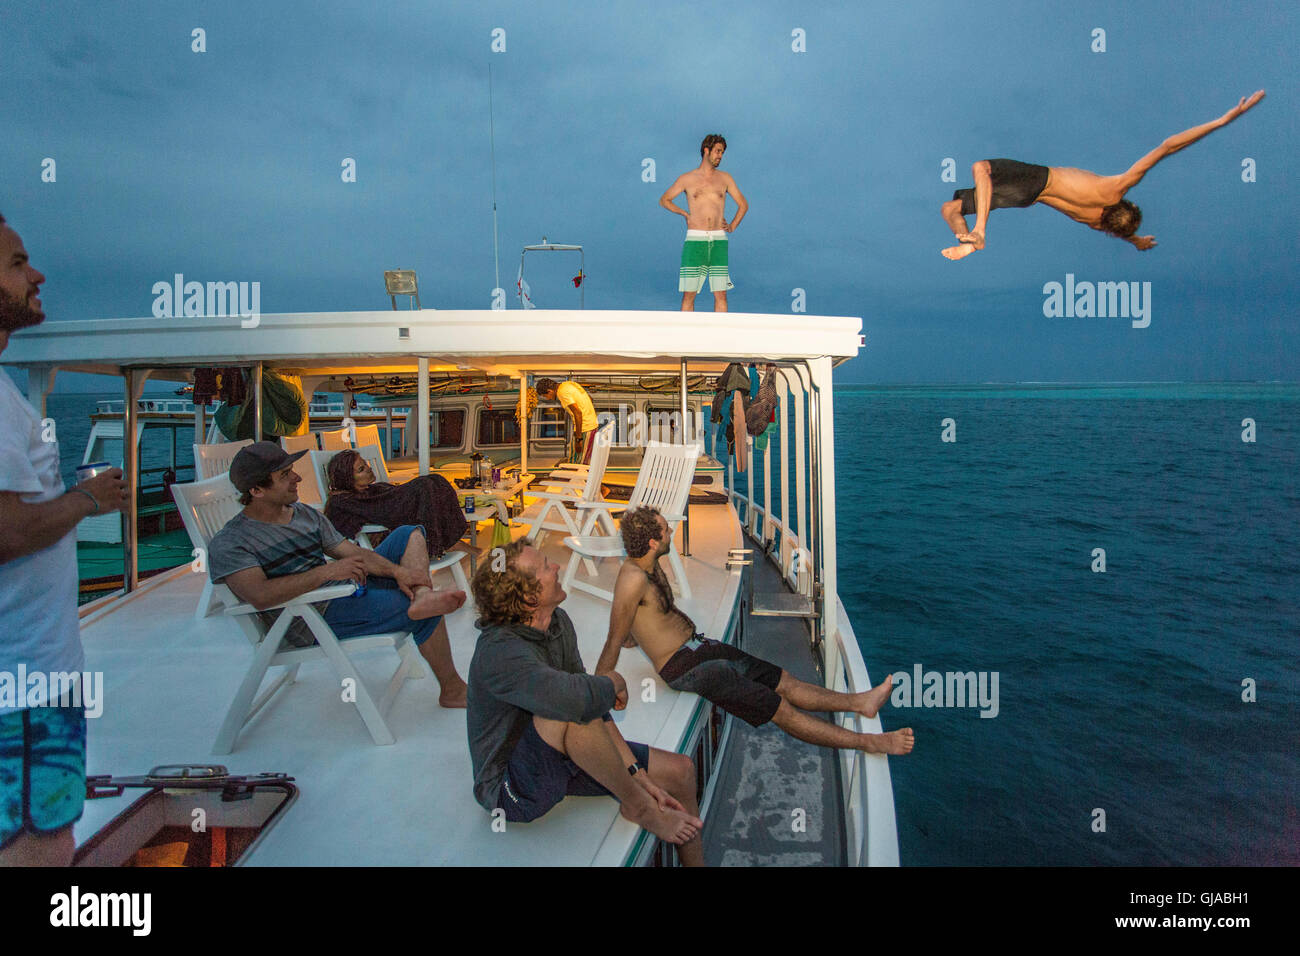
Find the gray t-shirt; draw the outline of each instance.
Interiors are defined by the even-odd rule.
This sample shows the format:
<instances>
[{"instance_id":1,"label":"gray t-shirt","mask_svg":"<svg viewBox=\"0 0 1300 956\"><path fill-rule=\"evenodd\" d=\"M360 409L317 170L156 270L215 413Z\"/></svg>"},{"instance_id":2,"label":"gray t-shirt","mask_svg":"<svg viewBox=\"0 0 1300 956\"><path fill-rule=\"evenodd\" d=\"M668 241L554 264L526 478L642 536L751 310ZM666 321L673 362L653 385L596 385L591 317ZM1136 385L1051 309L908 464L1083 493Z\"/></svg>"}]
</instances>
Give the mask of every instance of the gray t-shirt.
<instances>
[{"instance_id":1,"label":"gray t-shirt","mask_svg":"<svg viewBox=\"0 0 1300 956\"><path fill-rule=\"evenodd\" d=\"M242 512L230 520L211 540L208 550L209 573L214 583L220 583L231 574L252 567L261 567L268 579L308 571L325 563L325 552L347 539L337 531L326 517L311 506L296 501L293 505L293 516L289 524L273 524L249 518ZM295 620L284 638L293 646L310 646L315 640L303 620ZM269 629L281 611L263 611L258 615ZM328 601L316 606L323 614Z\"/></svg>"},{"instance_id":2,"label":"gray t-shirt","mask_svg":"<svg viewBox=\"0 0 1300 956\"><path fill-rule=\"evenodd\" d=\"M546 633L524 624L492 625L481 629L469 671L467 729L473 769L475 798L486 810L494 809L511 754L534 714L547 719L586 723L607 713L615 705L615 686L611 677L586 674L577 646L576 631L564 610L556 607Z\"/></svg>"}]
</instances>

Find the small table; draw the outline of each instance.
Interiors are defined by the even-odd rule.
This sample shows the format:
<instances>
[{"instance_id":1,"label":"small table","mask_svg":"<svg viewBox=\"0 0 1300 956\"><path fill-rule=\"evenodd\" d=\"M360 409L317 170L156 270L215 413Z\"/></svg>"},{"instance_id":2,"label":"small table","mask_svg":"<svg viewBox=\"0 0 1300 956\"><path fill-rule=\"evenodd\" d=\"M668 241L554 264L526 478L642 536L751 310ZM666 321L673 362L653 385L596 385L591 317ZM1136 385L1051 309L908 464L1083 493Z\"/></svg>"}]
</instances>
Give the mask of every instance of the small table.
<instances>
[{"instance_id":1,"label":"small table","mask_svg":"<svg viewBox=\"0 0 1300 956\"><path fill-rule=\"evenodd\" d=\"M533 473L520 474L512 481L504 481L496 486L482 489L457 489L457 493L463 503L465 496L473 494L475 498L489 497L491 504L486 508L476 507L474 511L467 511L462 507L462 513L470 526L470 543L472 550L470 555L471 577L476 569L478 546L478 523L491 516L509 525L510 514L508 503L511 498L517 496L522 508L524 490L537 478Z\"/></svg>"}]
</instances>

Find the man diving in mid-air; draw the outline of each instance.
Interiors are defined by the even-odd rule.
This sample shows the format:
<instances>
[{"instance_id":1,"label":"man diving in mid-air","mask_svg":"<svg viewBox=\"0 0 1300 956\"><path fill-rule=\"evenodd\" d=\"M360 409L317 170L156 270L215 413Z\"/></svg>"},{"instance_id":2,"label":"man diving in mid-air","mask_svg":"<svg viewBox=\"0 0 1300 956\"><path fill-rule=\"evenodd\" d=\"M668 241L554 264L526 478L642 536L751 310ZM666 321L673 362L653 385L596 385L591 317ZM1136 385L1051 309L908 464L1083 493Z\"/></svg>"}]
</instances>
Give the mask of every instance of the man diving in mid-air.
<instances>
[{"instance_id":1,"label":"man diving in mid-air","mask_svg":"<svg viewBox=\"0 0 1300 956\"><path fill-rule=\"evenodd\" d=\"M1155 164L1244 114L1266 95L1262 89L1237 104L1223 116L1170 137L1121 175L1103 176L1083 169L1032 165L1006 159L981 160L972 166L975 187L959 190L941 208L942 216L960 243L942 250L946 258L956 261L984 248L986 224L990 210L1011 207L1025 207L1041 202L1086 225L1128 241L1141 251L1157 245L1154 236L1136 236L1142 217L1139 207L1123 198ZM975 227L968 230L965 215L976 215Z\"/></svg>"}]
</instances>

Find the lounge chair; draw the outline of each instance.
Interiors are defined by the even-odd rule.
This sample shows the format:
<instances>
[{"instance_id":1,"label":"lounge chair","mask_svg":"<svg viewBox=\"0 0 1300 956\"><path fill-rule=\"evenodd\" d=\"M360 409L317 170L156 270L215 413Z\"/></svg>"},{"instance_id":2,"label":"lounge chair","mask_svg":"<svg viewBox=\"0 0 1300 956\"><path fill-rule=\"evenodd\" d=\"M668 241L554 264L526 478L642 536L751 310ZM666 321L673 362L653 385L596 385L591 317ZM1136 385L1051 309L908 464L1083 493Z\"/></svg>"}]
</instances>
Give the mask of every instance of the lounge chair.
<instances>
[{"instance_id":1,"label":"lounge chair","mask_svg":"<svg viewBox=\"0 0 1300 956\"><path fill-rule=\"evenodd\" d=\"M572 552L563 580L564 590L578 589L612 602L613 593L576 578L579 560L626 556L612 515L614 511L628 511L643 506L654 506L674 530L683 519L700 451L699 443L677 445L651 441L647 446L629 502L581 501L575 505L585 515L580 534L564 538L564 543ZM690 599L691 591L681 558L674 543L667 554L680 598ZM605 534L592 534L598 528L604 529Z\"/></svg>"}]
</instances>

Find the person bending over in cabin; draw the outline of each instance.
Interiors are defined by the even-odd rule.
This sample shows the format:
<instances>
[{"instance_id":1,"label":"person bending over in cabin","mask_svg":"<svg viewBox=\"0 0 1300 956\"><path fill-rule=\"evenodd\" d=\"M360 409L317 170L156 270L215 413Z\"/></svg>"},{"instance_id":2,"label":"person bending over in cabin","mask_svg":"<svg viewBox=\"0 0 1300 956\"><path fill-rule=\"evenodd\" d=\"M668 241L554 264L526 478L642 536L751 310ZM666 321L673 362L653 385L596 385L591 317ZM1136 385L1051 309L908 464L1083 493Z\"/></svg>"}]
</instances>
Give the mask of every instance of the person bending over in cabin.
<instances>
[{"instance_id":1,"label":"person bending over in cabin","mask_svg":"<svg viewBox=\"0 0 1300 956\"><path fill-rule=\"evenodd\" d=\"M659 561L672 545L669 523L653 508L642 507L623 515L620 528L628 560L622 565L615 586L608 637L596 668L597 675L612 671L629 636L645 653L660 676L674 690L695 693L755 727L771 721L791 736L819 746L901 755L913 750L914 736L911 727L886 733L857 733L805 714L802 710L858 713L873 718L890 694L892 676L869 691L856 694L840 693L796 679L782 668L699 634L690 618L674 605L672 593Z\"/></svg>"},{"instance_id":2,"label":"person bending over in cabin","mask_svg":"<svg viewBox=\"0 0 1300 956\"><path fill-rule=\"evenodd\" d=\"M701 162L697 168L678 177L659 200L660 207L686 218L688 228L682 251L679 273L679 289L682 293L680 311L694 311L695 297L703 288L706 277L714 296L714 312L728 312L727 291L734 287L729 278L728 235L736 229L747 212L748 204L731 175L718 170L727 146L726 141L720 134L709 134L700 146ZM728 193L737 205L736 215L729 223L725 217L725 204ZM682 193L687 194L688 211L682 210L673 200Z\"/></svg>"},{"instance_id":3,"label":"person bending over in cabin","mask_svg":"<svg viewBox=\"0 0 1300 956\"><path fill-rule=\"evenodd\" d=\"M519 540L502 549L505 563L483 561L472 582L480 633L469 671L467 730L473 769L475 798L487 811L502 809L508 822L528 822L538 819L568 795L614 796L624 817L678 847L683 865L702 865L694 762L688 757L625 741L607 711L627 706L627 683L612 667L602 676L586 675L571 620L559 605L567 595L559 583L559 567L536 549Z\"/></svg>"},{"instance_id":4,"label":"person bending over in cabin","mask_svg":"<svg viewBox=\"0 0 1300 956\"><path fill-rule=\"evenodd\" d=\"M455 669L443 616L463 606L466 595L458 589L434 590L430 579L428 550L422 530L414 524L395 528L375 551L365 550L339 533L324 515L298 500L297 486L301 479L292 466L306 451L289 454L274 442L262 441L242 448L233 460L228 475L244 506L212 539L208 547L209 572L214 583L224 582L237 597L259 609L269 627L278 613L264 610L326 585L350 582L366 586L365 592L329 601L322 615L339 638L410 629L422 655L440 683L440 706L466 707L466 685ZM295 646L309 646L316 641L302 618L293 621L284 639ZM337 559L327 564L325 555Z\"/></svg>"},{"instance_id":5,"label":"person bending over in cabin","mask_svg":"<svg viewBox=\"0 0 1300 956\"><path fill-rule=\"evenodd\" d=\"M1159 162L1235 119L1258 103L1266 95L1262 89L1216 119L1170 137L1121 175L1103 176L1083 169L1032 165L1006 159L981 160L972 166L975 187L955 191L951 200L942 204L941 214L960 244L943 249L941 254L954 261L984 248L986 223L991 210L1044 203L1077 221L1131 243L1141 251L1156 246L1155 236L1136 236L1143 217L1139 208L1123 197ZM974 229L968 229L965 216L976 215Z\"/></svg>"},{"instance_id":6,"label":"person bending over in cabin","mask_svg":"<svg viewBox=\"0 0 1300 956\"><path fill-rule=\"evenodd\" d=\"M53 676L82 673L85 664L77 608L78 577L76 527L86 516L119 511L128 503L127 486L116 467L67 490L61 478L59 447L40 416L4 372L0 370L0 866L70 866L74 856L73 824L82 816L85 792L87 698L79 692L65 699ZM0 214L0 354L7 348L11 333L41 324L45 317L39 295L45 276L32 266L21 239ZM50 689L38 688L17 676L21 673L50 675Z\"/></svg>"},{"instance_id":7,"label":"person bending over in cabin","mask_svg":"<svg viewBox=\"0 0 1300 956\"><path fill-rule=\"evenodd\" d=\"M571 452L568 461L578 464L589 464L595 436L599 423L591 398L581 385L572 381L558 383L548 378L538 380L535 387L539 399L559 402L570 415L574 425L574 448Z\"/></svg>"}]
</instances>

